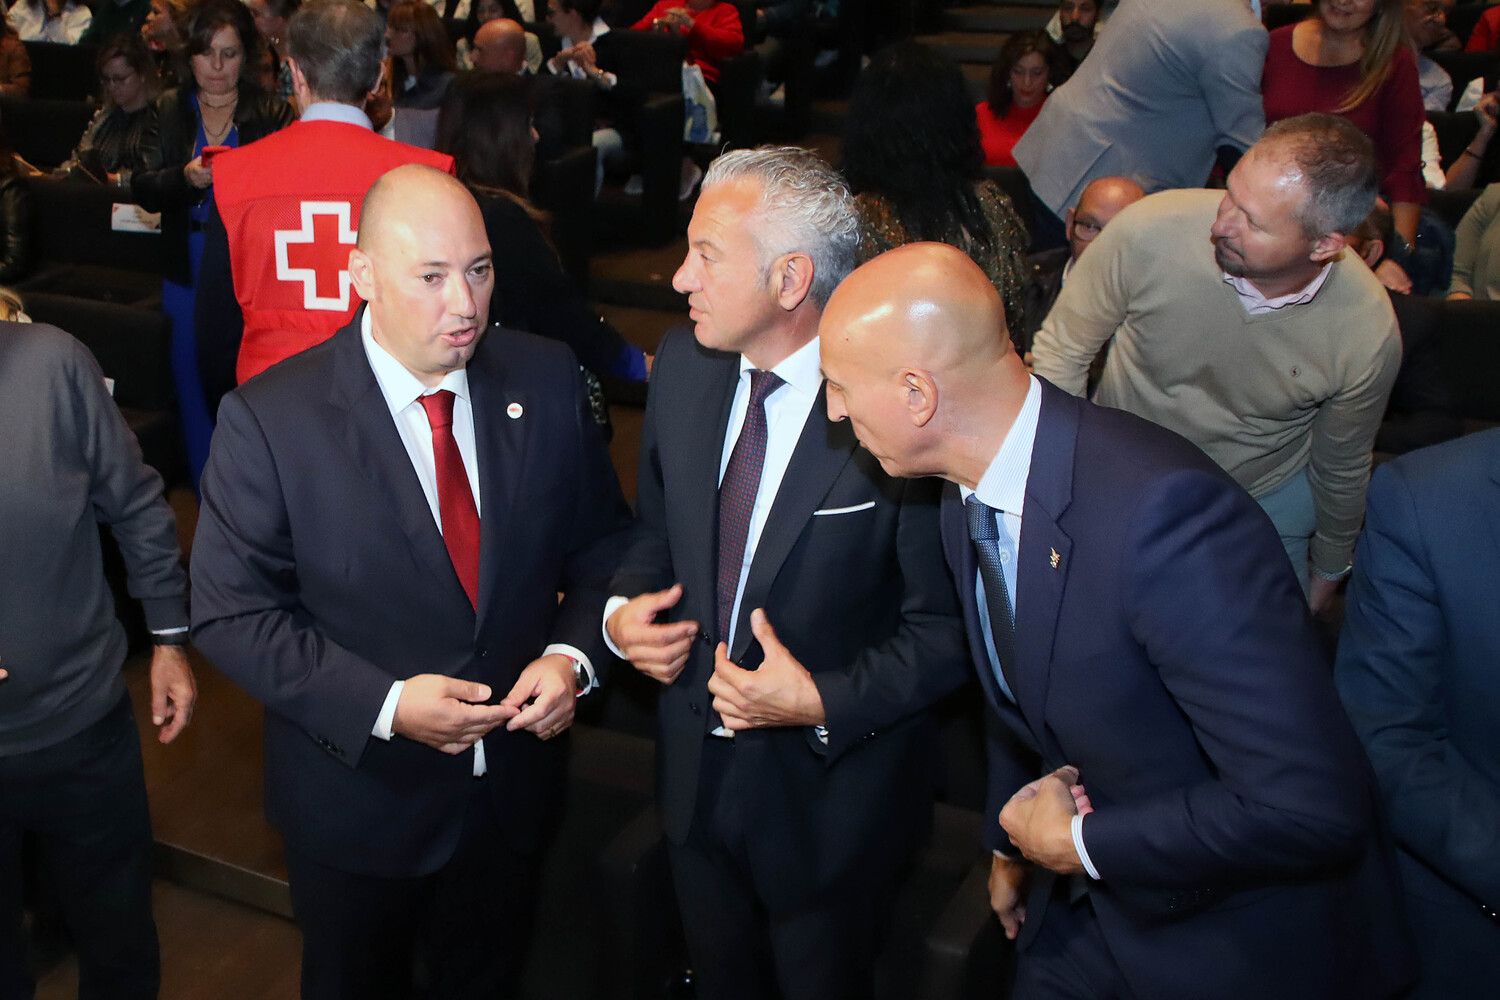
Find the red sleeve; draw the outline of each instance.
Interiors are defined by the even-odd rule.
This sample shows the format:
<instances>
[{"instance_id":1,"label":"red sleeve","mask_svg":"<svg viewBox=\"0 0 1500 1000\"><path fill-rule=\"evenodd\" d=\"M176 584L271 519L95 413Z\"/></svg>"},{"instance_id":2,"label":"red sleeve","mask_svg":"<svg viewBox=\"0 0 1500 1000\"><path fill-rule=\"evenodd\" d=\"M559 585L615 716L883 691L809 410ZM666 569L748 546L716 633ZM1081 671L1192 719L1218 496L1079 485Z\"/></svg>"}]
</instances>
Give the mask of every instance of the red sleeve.
<instances>
[{"instance_id":1,"label":"red sleeve","mask_svg":"<svg viewBox=\"0 0 1500 1000\"><path fill-rule=\"evenodd\" d=\"M1408 47L1402 46L1396 52L1389 77L1376 96L1379 103L1380 134L1376 137L1377 157L1383 172L1381 190L1390 201L1425 204L1427 193L1421 170L1421 128L1425 115L1414 57Z\"/></svg>"},{"instance_id":2,"label":"red sleeve","mask_svg":"<svg viewBox=\"0 0 1500 1000\"><path fill-rule=\"evenodd\" d=\"M680 0L658 0L643 17L630 27L634 30L646 30L650 29L652 22L657 18L670 6L681 6Z\"/></svg>"},{"instance_id":3,"label":"red sleeve","mask_svg":"<svg viewBox=\"0 0 1500 1000\"><path fill-rule=\"evenodd\" d=\"M1465 47L1465 52L1478 53L1488 52L1496 48L1497 39L1500 35L1500 8L1492 8L1483 12L1476 23Z\"/></svg>"},{"instance_id":4,"label":"red sleeve","mask_svg":"<svg viewBox=\"0 0 1500 1000\"><path fill-rule=\"evenodd\" d=\"M689 40L705 58L716 63L737 55L744 49L744 34L738 10L734 3L720 2L697 16L688 34Z\"/></svg>"}]
</instances>

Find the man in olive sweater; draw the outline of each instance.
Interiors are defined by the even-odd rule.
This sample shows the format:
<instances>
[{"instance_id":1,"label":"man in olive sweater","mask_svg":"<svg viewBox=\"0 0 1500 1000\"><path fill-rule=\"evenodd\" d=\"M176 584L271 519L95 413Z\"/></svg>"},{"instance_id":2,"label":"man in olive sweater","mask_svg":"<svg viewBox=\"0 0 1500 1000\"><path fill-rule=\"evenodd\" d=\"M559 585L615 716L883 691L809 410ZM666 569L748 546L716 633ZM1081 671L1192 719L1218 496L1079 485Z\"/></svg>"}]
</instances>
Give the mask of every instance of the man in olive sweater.
<instances>
[{"instance_id":1,"label":"man in olive sweater","mask_svg":"<svg viewBox=\"0 0 1500 1000\"><path fill-rule=\"evenodd\" d=\"M152 716L165 743L187 726L196 693L183 645L187 640L186 576L181 566L172 511L165 503L161 478L142 462L139 448L113 401L97 365L83 344L52 326L0 322L0 408L5 474L0 477L0 998L32 996L21 922L21 837L31 833L78 952L80 997L155 998L159 979L157 940L151 909L151 838L139 740L120 671L127 645L102 568L98 523L108 522L125 560L130 593L141 602L157 647L151 662Z\"/></svg>"},{"instance_id":2,"label":"man in olive sweater","mask_svg":"<svg viewBox=\"0 0 1500 1000\"><path fill-rule=\"evenodd\" d=\"M1122 211L1080 260L1034 343L1035 373L1074 394L1082 394L1090 361L1114 337L1094 401L1133 412L1191 439L1254 496L1274 521L1315 612L1323 608L1349 570L1370 472L1372 446L1400 361L1400 334L1387 294L1357 254L1343 252L1347 237L1373 207L1376 183L1371 142L1341 117L1308 114L1273 125L1230 174L1227 193L1191 190L1155 194Z\"/></svg>"}]
</instances>

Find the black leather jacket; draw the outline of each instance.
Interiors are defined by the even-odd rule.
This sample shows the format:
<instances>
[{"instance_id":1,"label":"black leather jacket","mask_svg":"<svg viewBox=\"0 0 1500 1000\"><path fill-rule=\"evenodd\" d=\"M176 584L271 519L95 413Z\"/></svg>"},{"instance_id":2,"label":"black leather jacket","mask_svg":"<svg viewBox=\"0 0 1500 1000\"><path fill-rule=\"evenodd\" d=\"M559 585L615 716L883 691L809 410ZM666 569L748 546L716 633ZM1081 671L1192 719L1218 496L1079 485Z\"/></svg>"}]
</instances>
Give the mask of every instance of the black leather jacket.
<instances>
[{"instance_id":1,"label":"black leather jacket","mask_svg":"<svg viewBox=\"0 0 1500 1000\"><path fill-rule=\"evenodd\" d=\"M165 276L184 284L190 283L188 252L189 210L212 191L194 188L183 175L183 167L191 160L199 122L185 87L166 91L158 100L157 107L161 152L161 169L136 172L131 181L133 196L147 210L161 212ZM281 98L242 87L234 116L241 147L289 125L294 117L292 110Z\"/></svg>"},{"instance_id":2,"label":"black leather jacket","mask_svg":"<svg viewBox=\"0 0 1500 1000\"><path fill-rule=\"evenodd\" d=\"M31 265L29 190L24 179L16 173L0 177L0 284L8 284L24 276Z\"/></svg>"}]
</instances>

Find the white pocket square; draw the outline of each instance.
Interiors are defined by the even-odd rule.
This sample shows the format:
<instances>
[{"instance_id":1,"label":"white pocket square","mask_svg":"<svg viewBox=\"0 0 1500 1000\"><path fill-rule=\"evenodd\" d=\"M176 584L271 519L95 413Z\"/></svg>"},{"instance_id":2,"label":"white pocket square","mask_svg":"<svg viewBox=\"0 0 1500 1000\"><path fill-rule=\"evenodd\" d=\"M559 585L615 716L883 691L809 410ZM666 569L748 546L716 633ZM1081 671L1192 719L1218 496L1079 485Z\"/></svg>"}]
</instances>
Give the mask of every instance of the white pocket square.
<instances>
[{"instance_id":1,"label":"white pocket square","mask_svg":"<svg viewBox=\"0 0 1500 1000\"><path fill-rule=\"evenodd\" d=\"M813 516L828 516L852 513L872 509L875 505L875 501L871 500L857 505L835 508L816 510L813 512Z\"/></svg>"}]
</instances>

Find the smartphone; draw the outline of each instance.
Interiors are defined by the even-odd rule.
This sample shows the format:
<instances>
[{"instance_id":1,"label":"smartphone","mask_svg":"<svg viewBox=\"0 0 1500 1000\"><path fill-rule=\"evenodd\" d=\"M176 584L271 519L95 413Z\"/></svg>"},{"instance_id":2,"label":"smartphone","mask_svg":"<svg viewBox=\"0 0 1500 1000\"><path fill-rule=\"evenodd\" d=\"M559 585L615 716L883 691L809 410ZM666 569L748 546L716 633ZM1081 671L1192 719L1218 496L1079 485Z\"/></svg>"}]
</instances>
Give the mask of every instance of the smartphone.
<instances>
[{"instance_id":1,"label":"smartphone","mask_svg":"<svg viewBox=\"0 0 1500 1000\"><path fill-rule=\"evenodd\" d=\"M230 150L232 147L221 145L215 146L207 146L203 148L200 154L203 166L208 167L215 156L219 154Z\"/></svg>"}]
</instances>

